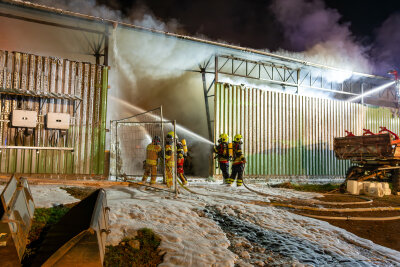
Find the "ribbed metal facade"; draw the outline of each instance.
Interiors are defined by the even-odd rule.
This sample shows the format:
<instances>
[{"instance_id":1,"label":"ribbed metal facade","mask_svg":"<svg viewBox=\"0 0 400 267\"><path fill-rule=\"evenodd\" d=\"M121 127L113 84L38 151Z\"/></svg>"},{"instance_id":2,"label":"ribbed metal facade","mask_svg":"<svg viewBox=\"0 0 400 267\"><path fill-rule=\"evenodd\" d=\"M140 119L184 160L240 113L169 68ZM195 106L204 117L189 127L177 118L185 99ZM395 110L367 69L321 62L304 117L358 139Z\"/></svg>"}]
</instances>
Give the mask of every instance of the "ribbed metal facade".
<instances>
[{"instance_id":1,"label":"ribbed metal facade","mask_svg":"<svg viewBox=\"0 0 400 267\"><path fill-rule=\"evenodd\" d=\"M43 173L66 174L102 174L104 170L105 130L107 93L108 84L107 80L108 68L103 66L23 53L0 51L0 94L1 98L0 137L0 173ZM11 126L10 120L13 109L20 109L36 111L38 115L38 122L33 134L25 135L18 133L18 129ZM45 128L45 115L49 112L67 113L71 115L70 127L66 136L60 136L58 131Z\"/></svg>"},{"instance_id":2,"label":"ribbed metal facade","mask_svg":"<svg viewBox=\"0 0 400 267\"><path fill-rule=\"evenodd\" d=\"M215 87L215 131L216 141L221 133L228 133L231 138L237 133L241 133L244 138L244 152L248 162L246 166L245 174L253 176L343 176L350 165L350 161L340 161L336 159L333 150L333 137L345 136L345 129L361 136L364 127L378 133L380 126L385 126L396 133L400 133L400 120L396 110L379 107L370 107L348 102L316 98L273 91L269 91L226 84L217 83Z\"/></svg>"}]
</instances>

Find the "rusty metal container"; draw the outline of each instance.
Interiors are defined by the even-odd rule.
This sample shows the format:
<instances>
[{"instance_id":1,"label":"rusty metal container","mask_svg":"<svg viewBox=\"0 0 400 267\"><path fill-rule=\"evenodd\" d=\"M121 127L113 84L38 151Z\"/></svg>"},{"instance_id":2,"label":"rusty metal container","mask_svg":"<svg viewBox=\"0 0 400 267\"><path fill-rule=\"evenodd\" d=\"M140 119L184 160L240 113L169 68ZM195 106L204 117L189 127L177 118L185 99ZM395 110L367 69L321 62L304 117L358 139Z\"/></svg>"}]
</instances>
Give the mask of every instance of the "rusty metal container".
<instances>
[{"instance_id":1,"label":"rusty metal container","mask_svg":"<svg viewBox=\"0 0 400 267\"><path fill-rule=\"evenodd\" d=\"M379 158L377 159L393 158L395 150L391 143L391 138L388 133L384 134L362 136L340 137L334 138L334 148L335 154L338 159L363 160Z\"/></svg>"},{"instance_id":2,"label":"rusty metal container","mask_svg":"<svg viewBox=\"0 0 400 267\"><path fill-rule=\"evenodd\" d=\"M7 184L0 197L1 198L0 213L0 266L19 266L25 251L27 240L32 223L35 208L34 204L27 180L23 178L16 179L14 175Z\"/></svg>"},{"instance_id":3,"label":"rusty metal container","mask_svg":"<svg viewBox=\"0 0 400 267\"><path fill-rule=\"evenodd\" d=\"M103 189L99 189L83 200L75 206L55 225L51 228L41 246L37 255L33 262L32 266L103 266L106 238L109 231L109 221L106 194Z\"/></svg>"}]
</instances>

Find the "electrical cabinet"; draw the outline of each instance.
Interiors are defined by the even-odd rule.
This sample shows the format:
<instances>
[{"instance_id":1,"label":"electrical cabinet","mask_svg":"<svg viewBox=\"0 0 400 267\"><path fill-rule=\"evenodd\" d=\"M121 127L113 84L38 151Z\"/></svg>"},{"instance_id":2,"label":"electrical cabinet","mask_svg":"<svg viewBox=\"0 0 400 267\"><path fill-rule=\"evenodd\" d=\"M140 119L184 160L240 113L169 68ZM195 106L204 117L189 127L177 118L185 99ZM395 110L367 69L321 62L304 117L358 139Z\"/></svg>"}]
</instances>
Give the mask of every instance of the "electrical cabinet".
<instances>
[{"instance_id":1,"label":"electrical cabinet","mask_svg":"<svg viewBox=\"0 0 400 267\"><path fill-rule=\"evenodd\" d=\"M51 129L68 130L70 125L70 114L64 113L48 113L46 117L46 128Z\"/></svg>"},{"instance_id":2,"label":"electrical cabinet","mask_svg":"<svg viewBox=\"0 0 400 267\"><path fill-rule=\"evenodd\" d=\"M12 115L12 120L11 122L13 127L14 127L35 128L37 124L37 113L36 111L22 110L13 110Z\"/></svg>"}]
</instances>

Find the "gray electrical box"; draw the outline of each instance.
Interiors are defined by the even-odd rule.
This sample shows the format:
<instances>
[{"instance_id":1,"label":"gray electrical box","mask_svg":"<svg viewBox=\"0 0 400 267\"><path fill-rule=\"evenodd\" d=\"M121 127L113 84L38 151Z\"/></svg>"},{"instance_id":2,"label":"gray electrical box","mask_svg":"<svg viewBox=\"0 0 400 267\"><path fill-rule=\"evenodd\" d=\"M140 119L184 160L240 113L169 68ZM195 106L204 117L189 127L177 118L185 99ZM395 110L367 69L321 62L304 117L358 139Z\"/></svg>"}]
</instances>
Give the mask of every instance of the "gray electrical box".
<instances>
[{"instance_id":1,"label":"gray electrical box","mask_svg":"<svg viewBox=\"0 0 400 267\"><path fill-rule=\"evenodd\" d=\"M64 130L68 130L70 125L70 114L66 113L48 113L46 117L46 127L49 129L55 129Z\"/></svg>"},{"instance_id":2,"label":"gray electrical box","mask_svg":"<svg viewBox=\"0 0 400 267\"><path fill-rule=\"evenodd\" d=\"M37 123L37 113L36 111L22 110L13 110L12 115L12 120L11 122L13 127L35 128Z\"/></svg>"}]
</instances>

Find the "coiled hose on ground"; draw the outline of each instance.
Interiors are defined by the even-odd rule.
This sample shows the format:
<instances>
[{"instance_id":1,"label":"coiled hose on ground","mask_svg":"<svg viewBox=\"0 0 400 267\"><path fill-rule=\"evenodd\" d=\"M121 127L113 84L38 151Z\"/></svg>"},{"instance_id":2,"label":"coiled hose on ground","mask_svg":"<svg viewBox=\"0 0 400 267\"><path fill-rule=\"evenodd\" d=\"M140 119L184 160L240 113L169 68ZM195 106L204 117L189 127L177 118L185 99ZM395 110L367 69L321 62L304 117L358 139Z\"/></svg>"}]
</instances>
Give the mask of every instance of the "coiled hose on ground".
<instances>
[{"instance_id":1,"label":"coiled hose on ground","mask_svg":"<svg viewBox=\"0 0 400 267\"><path fill-rule=\"evenodd\" d=\"M279 203L263 202L264 205L277 206L282 207L286 207L295 209L300 210L325 211L338 212L356 212L379 211L400 211L400 207L383 207L361 208L325 208L305 206L301 206L290 204ZM301 214L299 215L320 219L342 220L361 221L381 221L396 220L400 219L400 216L384 217L355 217L347 216L343 217L337 216L325 216L305 214ZM368 201L360 202L348 202L344 204L340 202L330 202L318 201L316 202L322 204L337 205L363 204L371 203L374 200L362 197L357 197ZM248 190L263 196L271 196L271 195L255 190L247 186L243 178L243 184Z\"/></svg>"}]
</instances>

